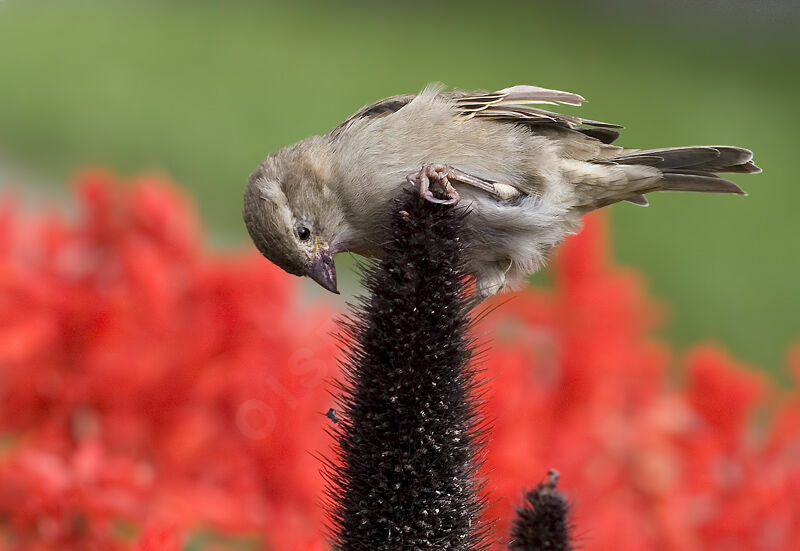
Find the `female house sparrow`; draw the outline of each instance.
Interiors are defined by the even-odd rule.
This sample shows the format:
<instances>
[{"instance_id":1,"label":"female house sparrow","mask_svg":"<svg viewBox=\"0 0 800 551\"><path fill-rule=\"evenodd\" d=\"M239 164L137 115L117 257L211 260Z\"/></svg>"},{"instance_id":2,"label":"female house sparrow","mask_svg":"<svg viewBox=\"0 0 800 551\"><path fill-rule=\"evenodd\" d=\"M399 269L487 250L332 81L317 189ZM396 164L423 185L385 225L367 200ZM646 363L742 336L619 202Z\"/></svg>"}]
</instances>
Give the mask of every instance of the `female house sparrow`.
<instances>
[{"instance_id":1,"label":"female house sparrow","mask_svg":"<svg viewBox=\"0 0 800 551\"><path fill-rule=\"evenodd\" d=\"M622 200L646 206L645 194L654 191L682 191L745 194L735 183L718 177L717 173L760 173L748 149L728 146L696 146L641 150L610 145L619 136L619 126L546 111L530 104L581 104L585 99L577 94L522 85L493 92L442 91L431 86L418 94L393 96L363 108L323 136L313 136L269 155L251 175L244 191L243 216L250 236L261 253L290 274L308 276L328 290L337 292L334 256L343 250L378 257L392 200L409 183L432 202L467 202L471 211L465 222L470 234L467 260L469 272L476 277L476 300L481 300L517 283L542 266L551 251L579 227L583 214Z\"/></svg>"}]
</instances>

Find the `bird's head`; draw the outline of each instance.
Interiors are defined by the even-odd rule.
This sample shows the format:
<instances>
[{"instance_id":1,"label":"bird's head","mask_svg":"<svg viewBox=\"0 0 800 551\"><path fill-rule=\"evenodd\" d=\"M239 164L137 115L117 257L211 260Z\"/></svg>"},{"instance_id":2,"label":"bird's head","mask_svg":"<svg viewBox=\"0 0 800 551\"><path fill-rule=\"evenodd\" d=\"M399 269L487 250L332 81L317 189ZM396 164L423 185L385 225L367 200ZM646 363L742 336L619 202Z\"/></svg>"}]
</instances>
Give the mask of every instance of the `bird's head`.
<instances>
[{"instance_id":1,"label":"bird's head","mask_svg":"<svg viewBox=\"0 0 800 551\"><path fill-rule=\"evenodd\" d=\"M299 276L308 276L327 290L338 294L334 257L337 252L335 242L337 231L343 220L342 211L328 185L330 171L325 149L312 141L306 141L273 153L251 174L244 191L243 217L249 234L259 251L272 262L287 272Z\"/></svg>"}]
</instances>

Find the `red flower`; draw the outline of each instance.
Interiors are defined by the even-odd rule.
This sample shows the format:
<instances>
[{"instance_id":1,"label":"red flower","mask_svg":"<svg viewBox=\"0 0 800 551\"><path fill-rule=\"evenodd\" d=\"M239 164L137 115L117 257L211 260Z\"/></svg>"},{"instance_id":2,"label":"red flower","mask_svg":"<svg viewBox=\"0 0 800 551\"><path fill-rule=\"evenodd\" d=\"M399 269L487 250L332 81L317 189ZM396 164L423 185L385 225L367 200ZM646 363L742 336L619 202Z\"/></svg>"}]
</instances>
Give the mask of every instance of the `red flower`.
<instances>
[{"instance_id":1,"label":"red flower","mask_svg":"<svg viewBox=\"0 0 800 551\"><path fill-rule=\"evenodd\" d=\"M81 176L79 190L83 213L76 222L53 213L40 217L19 217L13 207L0 209L0 392L0 430L6 443L0 464L0 528L11 549L113 549L127 547L128 535L145 525L168 526L188 535L202 529L268 541L278 518L291 519L293 539L301 541L317 540L323 516L315 503L323 488L317 462L307 451L326 448L323 415L332 402L325 385L335 369L329 310L299 307L296 288L284 274L254 254L231 256L209 252L202 247L193 217L183 198L160 178L141 178L125 188L100 171ZM179 548L166 539L145 534L137 545L142 549Z\"/></svg>"},{"instance_id":2,"label":"red flower","mask_svg":"<svg viewBox=\"0 0 800 551\"><path fill-rule=\"evenodd\" d=\"M292 279L254 253L218 253L205 248L187 200L162 178L150 175L122 185L114 175L94 170L79 177L80 215L76 218L49 211L24 212L11 201L0 201L0 544L6 550L107 550L172 551L189 543L198 550L255 547L289 551L326 550L320 502L323 486L315 453L328 453L325 412L332 404L327 381L337 372L331 309L304 304ZM552 466L562 472L561 486L571 498L580 546L590 550L787 550L800 545L800 392L780 391L712 345L692 350L682 363L687 382L677 387L667 383L667 369L675 353L652 333L662 316L635 273L617 269L609 259L604 220L594 215L581 235L569 240L557 258L554 290L526 289L482 323L480 330L494 341L485 363L491 383L486 413L494 420L485 468L492 516L501 518L496 539L504 538L514 505ZM800 346L789 355L796 385L800 377ZM756 423L756 411L768 422Z\"/></svg>"},{"instance_id":3,"label":"red flower","mask_svg":"<svg viewBox=\"0 0 800 551\"><path fill-rule=\"evenodd\" d=\"M161 525L152 525L145 528L141 535L132 548L132 551L181 551L181 539L174 527Z\"/></svg>"},{"instance_id":4,"label":"red flower","mask_svg":"<svg viewBox=\"0 0 800 551\"><path fill-rule=\"evenodd\" d=\"M573 500L574 522L580 545L583 549L780 550L800 547L800 507L793 503L800 474L800 410L796 392L790 400L779 399L762 376L739 367L720 348L708 346L691 351L684 365L688 380L682 388L672 388L665 379L669 356L667 347L649 334L659 317L657 308L645 297L635 275L613 268L606 257L603 219L590 216L584 232L566 242L556 264L556 289L551 292L525 290L480 329L487 334L501 334L487 360L488 377L494 381L487 412L495 419L485 471L494 501L489 516L500 517L502 535L522 486L530 486L552 466L562 472L562 486ZM768 396L777 406L775 430L769 439L755 426L754 414Z\"/></svg>"}]
</instances>

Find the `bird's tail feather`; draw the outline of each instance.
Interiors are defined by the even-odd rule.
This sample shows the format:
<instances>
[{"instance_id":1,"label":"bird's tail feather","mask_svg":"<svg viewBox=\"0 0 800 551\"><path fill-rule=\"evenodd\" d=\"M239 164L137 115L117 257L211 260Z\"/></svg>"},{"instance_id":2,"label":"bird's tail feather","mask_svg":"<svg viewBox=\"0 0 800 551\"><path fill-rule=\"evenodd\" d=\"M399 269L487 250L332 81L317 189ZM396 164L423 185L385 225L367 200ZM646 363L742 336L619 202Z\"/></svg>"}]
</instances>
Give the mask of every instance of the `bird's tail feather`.
<instances>
[{"instance_id":1,"label":"bird's tail feather","mask_svg":"<svg viewBox=\"0 0 800 551\"><path fill-rule=\"evenodd\" d=\"M651 191L673 191L715 193L747 195L745 191L734 182L719 177L712 173L685 173L676 171L676 172L665 172L658 187Z\"/></svg>"},{"instance_id":2,"label":"bird's tail feather","mask_svg":"<svg viewBox=\"0 0 800 551\"><path fill-rule=\"evenodd\" d=\"M632 181L632 185L613 194L604 196L590 207L599 208L620 201L628 201L646 207L647 201L644 194L656 191L675 191L732 194L747 195L736 183L719 177L717 173L758 173L762 170L753 163L753 155L750 150L731 146L690 146L683 147L637 150L625 150L624 155L604 160L601 162L621 165L648 166L661 170L661 179L640 182Z\"/></svg>"}]
</instances>

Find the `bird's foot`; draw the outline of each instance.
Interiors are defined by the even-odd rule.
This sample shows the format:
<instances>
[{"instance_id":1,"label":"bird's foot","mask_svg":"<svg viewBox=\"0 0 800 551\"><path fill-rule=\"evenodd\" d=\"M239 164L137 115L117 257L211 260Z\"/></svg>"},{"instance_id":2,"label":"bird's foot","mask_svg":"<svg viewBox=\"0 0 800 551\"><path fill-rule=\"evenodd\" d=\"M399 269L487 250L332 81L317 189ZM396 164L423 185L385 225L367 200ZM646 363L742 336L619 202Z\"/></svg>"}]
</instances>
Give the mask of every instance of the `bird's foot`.
<instances>
[{"instance_id":1,"label":"bird's foot","mask_svg":"<svg viewBox=\"0 0 800 551\"><path fill-rule=\"evenodd\" d=\"M407 180L412 184L417 186L422 197L432 202L442 204L455 204L460 200L460 196L450 182L457 181L475 187L502 199L504 192L497 187L493 182L471 175L451 166L439 163L425 163L419 171L408 175ZM443 199L436 197L431 188L433 184L438 184L438 195L443 195Z\"/></svg>"},{"instance_id":2,"label":"bird's foot","mask_svg":"<svg viewBox=\"0 0 800 551\"><path fill-rule=\"evenodd\" d=\"M416 187L423 198L433 203L448 205L452 205L456 203L460 200L460 196L450 182L451 173L452 169L447 165L435 163L423 164L418 172L407 175L407 181ZM432 188L434 184L439 188L437 191L443 198L436 197Z\"/></svg>"}]
</instances>

